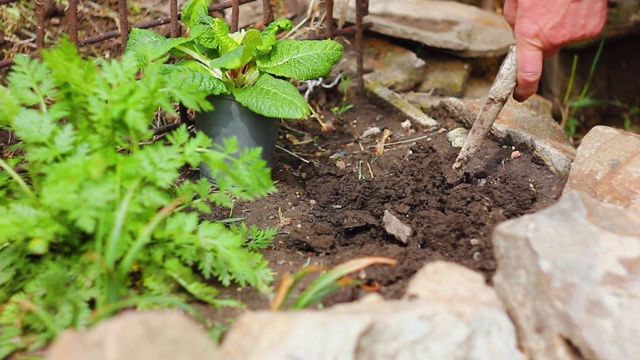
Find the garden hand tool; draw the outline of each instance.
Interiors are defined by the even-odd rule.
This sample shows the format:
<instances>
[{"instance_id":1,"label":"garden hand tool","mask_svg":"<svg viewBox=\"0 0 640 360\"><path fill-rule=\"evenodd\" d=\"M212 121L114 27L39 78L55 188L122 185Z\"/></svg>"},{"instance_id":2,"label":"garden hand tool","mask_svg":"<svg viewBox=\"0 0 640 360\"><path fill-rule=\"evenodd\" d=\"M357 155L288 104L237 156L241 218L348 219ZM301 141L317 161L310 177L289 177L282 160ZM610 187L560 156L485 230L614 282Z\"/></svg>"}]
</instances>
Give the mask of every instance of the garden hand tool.
<instances>
[{"instance_id":1,"label":"garden hand tool","mask_svg":"<svg viewBox=\"0 0 640 360\"><path fill-rule=\"evenodd\" d=\"M483 143L497 117L505 104L512 94L516 84L516 47L512 45L500 68L495 80L490 89L487 99L482 107L454 164L452 168L458 171L459 176L463 175L466 166L474 155L479 149Z\"/></svg>"}]
</instances>

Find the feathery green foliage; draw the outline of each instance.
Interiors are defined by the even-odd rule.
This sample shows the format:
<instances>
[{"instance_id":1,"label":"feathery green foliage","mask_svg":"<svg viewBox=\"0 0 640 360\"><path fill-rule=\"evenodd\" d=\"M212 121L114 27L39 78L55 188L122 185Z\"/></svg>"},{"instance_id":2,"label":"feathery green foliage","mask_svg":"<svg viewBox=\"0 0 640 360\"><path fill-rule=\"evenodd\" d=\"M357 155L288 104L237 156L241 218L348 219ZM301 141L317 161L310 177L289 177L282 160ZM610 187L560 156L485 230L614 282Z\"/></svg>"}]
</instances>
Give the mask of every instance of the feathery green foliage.
<instances>
[{"instance_id":1,"label":"feathery green foliage","mask_svg":"<svg viewBox=\"0 0 640 360\"><path fill-rule=\"evenodd\" d=\"M180 306L188 311L193 311L184 301L197 299L217 306L230 304L216 298L217 290L203 281L216 277L224 286L234 282L265 291L272 278L265 259L253 250L265 247L274 235L273 231L201 221L197 212L184 210L210 211L210 203L230 207L233 198L250 200L274 191L266 163L260 159L259 149L248 151L236 158L230 155L238 150L235 141L228 141L221 152L210 150L211 140L199 133L192 138L184 126L169 134L164 141L151 142L150 121L158 107L173 113L173 102L179 101L196 110L211 109L205 95L195 83L171 84L160 62L141 63L134 53L127 54L120 60L84 60L73 45L66 41L58 48L43 51L42 61L17 56L6 88L0 86L0 127L10 129L21 139L19 156L5 161L0 159L0 323L0 359L20 347L39 347L66 328L84 328L124 307ZM218 179L219 191L212 193L207 179L176 185L182 165L196 166L201 162L206 163ZM25 170L22 174L14 170L18 164Z\"/></svg>"}]
</instances>

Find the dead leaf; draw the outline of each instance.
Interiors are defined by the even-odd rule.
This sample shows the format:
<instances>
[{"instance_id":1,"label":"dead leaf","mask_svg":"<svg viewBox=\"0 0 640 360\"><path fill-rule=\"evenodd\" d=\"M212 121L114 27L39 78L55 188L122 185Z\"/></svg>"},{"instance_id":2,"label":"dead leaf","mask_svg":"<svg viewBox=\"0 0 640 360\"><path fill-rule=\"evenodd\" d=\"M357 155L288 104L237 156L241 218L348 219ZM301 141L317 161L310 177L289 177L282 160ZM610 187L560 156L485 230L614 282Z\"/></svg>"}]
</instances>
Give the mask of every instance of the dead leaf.
<instances>
[{"instance_id":1,"label":"dead leaf","mask_svg":"<svg viewBox=\"0 0 640 360\"><path fill-rule=\"evenodd\" d=\"M294 135L290 134L286 134L286 139L294 145L296 145L300 144L300 142Z\"/></svg>"}]
</instances>

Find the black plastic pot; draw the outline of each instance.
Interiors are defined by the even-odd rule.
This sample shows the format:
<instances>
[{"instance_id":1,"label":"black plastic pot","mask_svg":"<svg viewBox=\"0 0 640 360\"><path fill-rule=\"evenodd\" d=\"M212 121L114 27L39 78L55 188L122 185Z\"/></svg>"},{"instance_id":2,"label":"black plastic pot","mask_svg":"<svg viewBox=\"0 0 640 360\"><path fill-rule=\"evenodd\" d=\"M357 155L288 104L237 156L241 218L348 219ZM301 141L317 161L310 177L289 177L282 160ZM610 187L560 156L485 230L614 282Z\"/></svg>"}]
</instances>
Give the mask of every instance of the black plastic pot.
<instances>
[{"instance_id":1,"label":"black plastic pot","mask_svg":"<svg viewBox=\"0 0 640 360\"><path fill-rule=\"evenodd\" d=\"M214 148L216 144L222 145L224 139L233 137L237 138L240 153L246 148L262 147L262 157L267 163L269 167L273 168L275 150L279 124L279 119L266 117L255 113L239 103L230 95L218 95L207 98L214 107L214 111L199 113L195 116L196 129L203 132L212 139ZM215 183L209 169L206 165L200 164L200 174Z\"/></svg>"}]
</instances>

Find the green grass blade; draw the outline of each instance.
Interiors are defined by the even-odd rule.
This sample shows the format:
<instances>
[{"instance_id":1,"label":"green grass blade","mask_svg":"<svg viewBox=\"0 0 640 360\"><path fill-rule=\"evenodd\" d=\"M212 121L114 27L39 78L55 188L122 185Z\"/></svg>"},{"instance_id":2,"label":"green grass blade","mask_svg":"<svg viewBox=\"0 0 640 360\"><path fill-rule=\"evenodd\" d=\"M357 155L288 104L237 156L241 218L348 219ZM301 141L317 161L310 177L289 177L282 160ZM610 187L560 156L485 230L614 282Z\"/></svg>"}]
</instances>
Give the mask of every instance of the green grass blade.
<instances>
[{"instance_id":1,"label":"green grass blade","mask_svg":"<svg viewBox=\"0 0 640 360\"><path fill-rule=\"evenodd\" d=\"M351 260L337 266L328 271L313 282L298 298L293 305L298 308L302 308L320 300L319 294L325 296L328 294L326 289L336 289L340 287L337 281L349 274L367 267L378 264L394 265L398 262L394 259L382 257L364 257ZM337 284L338 287L334 288Z\"/></svg>"}]
</instances>

